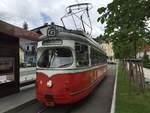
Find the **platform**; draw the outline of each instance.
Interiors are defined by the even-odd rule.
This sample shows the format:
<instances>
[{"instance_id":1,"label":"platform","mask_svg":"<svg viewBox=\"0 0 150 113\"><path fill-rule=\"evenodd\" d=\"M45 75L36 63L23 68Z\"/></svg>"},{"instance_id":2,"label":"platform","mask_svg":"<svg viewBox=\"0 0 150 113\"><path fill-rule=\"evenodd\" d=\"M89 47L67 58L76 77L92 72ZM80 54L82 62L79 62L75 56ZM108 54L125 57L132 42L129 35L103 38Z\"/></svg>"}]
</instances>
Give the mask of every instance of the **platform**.
<instances>
[{"instance_id":1,"label":"platform","mask_svg":"<svg viewBox=\"0 0 150 113\"><path fill-rule=\"evenodd\" d=\"M53 107L46 107L42 104L35 100L28 102L22 105L20 105L14 109L12 109L5 113L39 113L110 113L113 92L115 79L116 69L116 65L109 65L108 68L107 76L105 78L93 91L91 94L82 100L74 104L70 105L57 105ZM28 98L25 96L21 98Z\"/></svg>"},{"instance_id":2,"label":"platform","mask_svg":"<svg viewBox=\"0 0 150 113\"><path fill-rule=\"evenodd\" d=\"M34 85L30 85L30 86L22 88L19 93L14 94L3 98L0 98L0 113L3 113L7 111L15 108L26 103L31 101L35 99L35 87Z\"/></svg>"}]
</instances>

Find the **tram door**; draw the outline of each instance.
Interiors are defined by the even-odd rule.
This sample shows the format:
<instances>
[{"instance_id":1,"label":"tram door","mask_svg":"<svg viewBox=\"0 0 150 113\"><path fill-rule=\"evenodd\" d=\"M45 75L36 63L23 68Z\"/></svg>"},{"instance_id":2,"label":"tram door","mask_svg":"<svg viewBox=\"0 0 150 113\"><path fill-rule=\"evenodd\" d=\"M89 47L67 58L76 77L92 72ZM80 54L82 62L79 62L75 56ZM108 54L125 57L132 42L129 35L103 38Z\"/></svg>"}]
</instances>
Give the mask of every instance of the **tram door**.
<instances>
[{"instance_id":1,"label":"tram door","mask_svg":"<svg viewBox=\"0 0 150 113\"><path fill-rule=\"evenodd\" d=\"M0 34L0 88L1 94L0 92L0 97L3 97L13 93L19 92L19 40L18 38L14 38L13 36L13 38L5 35Z\"/></svg>"}]
</instances>

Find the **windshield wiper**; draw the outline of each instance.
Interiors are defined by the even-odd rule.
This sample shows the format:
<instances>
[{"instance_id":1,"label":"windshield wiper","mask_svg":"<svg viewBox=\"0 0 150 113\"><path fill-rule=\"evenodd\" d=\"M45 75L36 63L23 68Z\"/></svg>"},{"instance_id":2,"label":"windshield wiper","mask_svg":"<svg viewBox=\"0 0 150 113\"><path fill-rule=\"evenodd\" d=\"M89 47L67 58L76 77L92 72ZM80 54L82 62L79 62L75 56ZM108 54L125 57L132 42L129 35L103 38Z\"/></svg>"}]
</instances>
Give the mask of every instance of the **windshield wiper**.
<instances>
[{"instance_id":1,"label":"windshield wiper","mask_svg":"<svg viewBox=\"0 0 150 113\"><path fill-rule=\"evenodd\" d=\"M71 63L67 63L59 66L57 67L63 67L73 64Z\"/></svg>"},{"instance_id":2,"label":"windshield wiper","mask_svg":"<svg viewBox=\"0 0 150 113\"><path fill-rule=\"evenodd\" d=\"M54 52L56 51L52 50L52 52L51 56L49 60L48 66L46 66L50 68L52 63L52 59L54 56Z\"/></svg>"}]
</instances>

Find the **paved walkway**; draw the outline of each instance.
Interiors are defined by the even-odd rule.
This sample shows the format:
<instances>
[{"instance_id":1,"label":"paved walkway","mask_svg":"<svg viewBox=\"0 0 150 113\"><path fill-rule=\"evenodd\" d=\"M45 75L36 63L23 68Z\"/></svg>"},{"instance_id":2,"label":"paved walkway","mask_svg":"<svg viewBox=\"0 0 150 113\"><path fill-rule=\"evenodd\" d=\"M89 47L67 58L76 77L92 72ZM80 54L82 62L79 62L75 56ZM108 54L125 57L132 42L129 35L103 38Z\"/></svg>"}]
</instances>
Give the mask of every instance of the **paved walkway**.
<instances>
[{"instance_id":1,"label":"paved walkway","mask_svg":"<svg viewBox=\"0 0 150 113\"><path fill-rule=\"evenodd\" d=\"M145 80L145 82L150 82L150 69L146 68L143 68ZM127 64L127 68L129 69L129 64Z\"/></svg>"},{"instance_id":2,"label":"paved walkway","mask_svg":"<svg viewBox=\"0 0 150 113\"><path fill-rule=\"evenodd\" d=\"M35 88L33 87L28 88L27 89L25 88L23 89L18 93L2 98L0 98L0 113L3 113L14 108L16 108L16 107L26 103L30 101L35 99Z\"/></svg>"}]
</instances>

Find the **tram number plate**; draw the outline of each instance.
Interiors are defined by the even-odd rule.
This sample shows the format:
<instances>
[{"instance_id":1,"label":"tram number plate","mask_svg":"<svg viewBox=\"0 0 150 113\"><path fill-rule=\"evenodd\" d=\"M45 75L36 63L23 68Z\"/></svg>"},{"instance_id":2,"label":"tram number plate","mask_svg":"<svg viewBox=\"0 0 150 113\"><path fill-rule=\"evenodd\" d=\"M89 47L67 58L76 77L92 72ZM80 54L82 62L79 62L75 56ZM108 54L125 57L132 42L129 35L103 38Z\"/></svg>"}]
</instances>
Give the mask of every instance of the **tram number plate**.
<instances>
[{"instance_id":1,"label":"tram number plate","mask_svg":"<svg viewBox=\"0 0 150 113\"><path fill-rule=\"evenodd\" d=\"M45 95L45 98L49 100L54 98L53 97L52 95L51 95Z\"/></svg>"}]
</instances>

